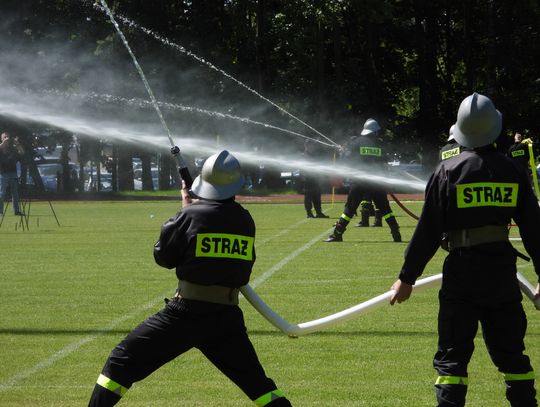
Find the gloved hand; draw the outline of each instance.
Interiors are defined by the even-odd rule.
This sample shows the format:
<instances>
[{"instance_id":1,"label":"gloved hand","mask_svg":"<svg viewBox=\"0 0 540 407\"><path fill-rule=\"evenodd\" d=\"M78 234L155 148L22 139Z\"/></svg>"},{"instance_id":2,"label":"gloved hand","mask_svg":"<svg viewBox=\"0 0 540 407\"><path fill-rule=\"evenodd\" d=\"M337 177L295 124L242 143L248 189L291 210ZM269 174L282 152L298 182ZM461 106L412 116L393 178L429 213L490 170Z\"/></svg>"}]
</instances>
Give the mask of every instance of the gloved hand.
<instances>
[{"instance_id":1,"label":"gloved hand","mask_svg":"<svg viewBox=\"0 0 540 407\"><path fill-rule=\"evenodd\" d=\"M521 141L523 142L521 143L526 144L531 144L533 143L531 138L528 138Z\"/></svg>"},{"instance_id":2,"label":"gloved hand","mask_svg":"<svg viewBox=\"0 0 540 407\"><path fill-rule=\"evenodd\" d=\"M180 151L180 150L178 146L173 146L175 147L171 147L170 152L171 150L171 154L176 155L181 152Z\"/></svg>"}]
</instances>

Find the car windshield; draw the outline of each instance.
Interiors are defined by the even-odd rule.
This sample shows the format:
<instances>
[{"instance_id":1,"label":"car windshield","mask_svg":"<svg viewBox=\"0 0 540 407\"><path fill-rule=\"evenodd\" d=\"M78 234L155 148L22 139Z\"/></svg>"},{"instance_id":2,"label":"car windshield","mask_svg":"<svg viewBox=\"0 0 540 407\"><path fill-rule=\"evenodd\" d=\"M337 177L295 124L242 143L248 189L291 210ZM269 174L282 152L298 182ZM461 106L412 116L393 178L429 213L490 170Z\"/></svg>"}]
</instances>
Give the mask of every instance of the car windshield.
<instances>
[{"instance_id":1,"label":"car windshield","mask_svg":"<svg viewBox=\"0 0 540 407\"><path fill-rule=\"evenodd\" d=\"M62 166L59 164L40 164L42 165L38 165L38 170L41 176L56 176L58 172L62 172Z\"/></svg>"}]
</instances>

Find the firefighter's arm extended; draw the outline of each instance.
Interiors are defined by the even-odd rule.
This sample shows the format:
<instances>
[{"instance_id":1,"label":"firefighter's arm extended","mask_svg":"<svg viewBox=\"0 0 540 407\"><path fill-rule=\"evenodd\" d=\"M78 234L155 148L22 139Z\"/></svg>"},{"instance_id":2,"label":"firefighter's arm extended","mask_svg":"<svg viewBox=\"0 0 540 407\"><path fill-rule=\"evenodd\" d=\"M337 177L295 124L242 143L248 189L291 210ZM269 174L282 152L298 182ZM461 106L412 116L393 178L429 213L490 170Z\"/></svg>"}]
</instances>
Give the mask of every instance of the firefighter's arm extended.
<instances>
[{"instance_id":1,"label":"firefighter's arm extended","mask_svg":"<svg viewBox=\"0 0 540 407\"><path fill-rule=\"evenodd\" d=\"M395 291L390 300L390 305L394 305L396 301L399 303L403 302L410 298L412 291L413 286L398 279L392 286L391 289Z\"/></svg>"}]
</instances>

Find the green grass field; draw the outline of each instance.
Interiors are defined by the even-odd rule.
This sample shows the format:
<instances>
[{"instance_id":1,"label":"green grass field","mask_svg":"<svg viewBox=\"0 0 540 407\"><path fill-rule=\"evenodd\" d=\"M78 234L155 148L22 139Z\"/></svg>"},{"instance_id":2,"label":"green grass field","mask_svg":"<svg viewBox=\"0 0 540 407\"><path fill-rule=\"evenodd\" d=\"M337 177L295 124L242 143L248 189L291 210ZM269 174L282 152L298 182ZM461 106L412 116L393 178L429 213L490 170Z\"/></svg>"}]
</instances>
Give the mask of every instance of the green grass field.
<instances>
[{"instance_id":1,"label":"green grass field","mask_svg":"<svg viewBox=\"0 0 540 407\"><path fill-rule=\"evenodd\" d=\"M0 406L85 406L99 372L111 349L139 322L163 306L163 298L172 294L176 283L175 273L153 264L152 249L162 223L177 211L178 203L170 201L141 202L57 202L54 206L62 226L57 226L47 203L33 203L28 232L15 228L16 218L8 213L0 230L0 268L2 272L0 287ZM418 407L434 405L432 357L436 348L437 289L429 289L415 295L407 302L393 307L387 306L334 327L296 339L290 339L272 326L242 298L241 303L250 335L266 371L296 406L348 407L353 406L397 406ZM416 222L393 204L405 243L392 243L388 228L348 228L343 243L322 243L343 208L343 203L324 206L331 219L307 219L301 204L251 204L246 204L257 224L257 261L252 277L252 286L271 307L290 322L298 323L312 320L360 303L388 290L399 272L405 248ZM192 406L251 406L252 402L194 349L175 360L132 388L119 405L147 407ZM468 406L485 407L506 406L503 379L491 363L479 333L476 351L470 364ZM526 342L533 365L540 369L540 348L536 344L540 335L540 317L529 300L523 301L530 321ZM424 276L439 274L444 254L441 249L427 267ZM518 259L518 269L534 283L535 277L531 264ZM406 203L413 212L420 213L420 203Z\"/></svg>"}]
</instances>

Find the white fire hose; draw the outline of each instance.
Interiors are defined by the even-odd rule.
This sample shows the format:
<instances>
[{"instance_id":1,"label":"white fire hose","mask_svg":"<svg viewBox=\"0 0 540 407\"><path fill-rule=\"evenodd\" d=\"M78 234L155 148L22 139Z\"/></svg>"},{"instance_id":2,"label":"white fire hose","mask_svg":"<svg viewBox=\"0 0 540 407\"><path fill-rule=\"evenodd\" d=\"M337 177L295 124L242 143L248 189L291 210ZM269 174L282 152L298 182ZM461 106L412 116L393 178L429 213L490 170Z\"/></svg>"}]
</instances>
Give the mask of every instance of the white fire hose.
<instances>
[{"instance_id":1,"label":"white fire hose","mask_svg":"<svg viewBox=\"0 0 540 407\"><path fill-rule=\"evenodd\" d=\"M314 320L298 324L292 324L283 318L267 305L257 294L250 285L244 285L240 290L243 295L258 312L273 325L284 333L293 338L305 335L331 327L341 322L349 320L388 303L395 290L390 290L371 299L339 312ZM535 288L519 271L517 275L521 290L534 304L537 310L540 310L540 299L535 300ZM432 287L439 287L442 279L442 273L418 280L413 287L415 291L421 290Z\"/></svg>"}]
</instances>

